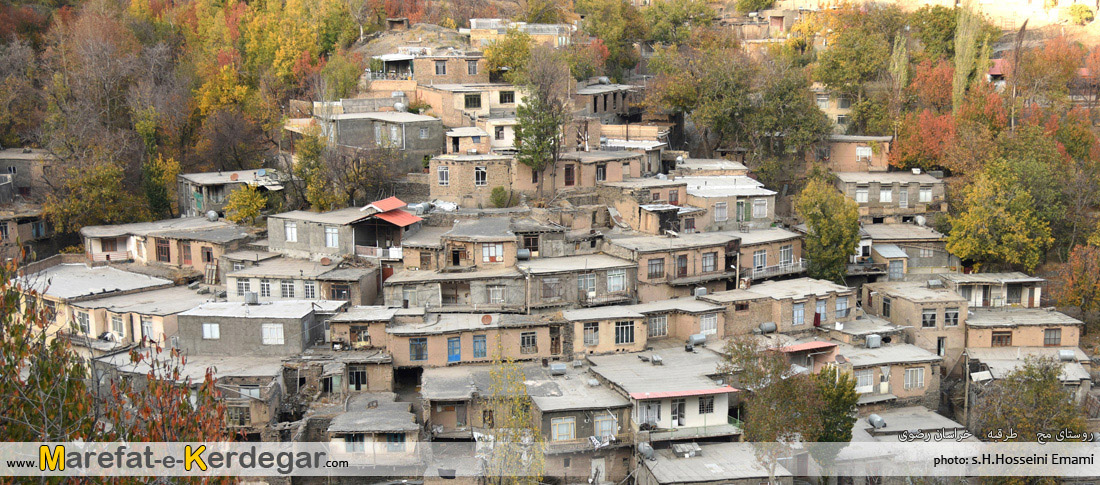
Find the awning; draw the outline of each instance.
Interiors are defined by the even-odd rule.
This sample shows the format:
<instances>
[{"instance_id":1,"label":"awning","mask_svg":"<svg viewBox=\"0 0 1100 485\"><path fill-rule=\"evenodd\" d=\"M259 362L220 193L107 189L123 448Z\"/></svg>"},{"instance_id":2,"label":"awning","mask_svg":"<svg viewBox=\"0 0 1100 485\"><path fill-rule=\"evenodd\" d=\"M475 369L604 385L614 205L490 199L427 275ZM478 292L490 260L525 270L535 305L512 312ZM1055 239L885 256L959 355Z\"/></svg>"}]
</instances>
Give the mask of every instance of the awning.
<instances>
[{"instance_id":1,"label":"awning","mask_svg":"<svg viewBox=\"0 0 1100 485\"><path fill-rule=\"evenodd\" d=\"M374 217L378 218L400 227L406 227L422 220L422 218L420 217L400 209L393 210L377 214Z\"/></svg>"},{"instance_id":2,"label":"awning","mask_svg":"<svg viewBox=\"0 0 1100 485\"><path fill-rule=\"evenodd\" d=\"M345 368L345 364L341 362L332 362L330 363L325 363L323 366L323 370L322 377L326 377L334 375L342 375Z\"/></svg>"},{"instance_id":3,"label":"awning","mask_svg":"<svg viewBox=\"0 0 1100 485\"><path fill-rule=\"evenodd\" d=\"M406 206L406 203L396 197L391 197L370 203L360 210L374 209L380 212L386 212Z\"/></svg>"}]
</instances>

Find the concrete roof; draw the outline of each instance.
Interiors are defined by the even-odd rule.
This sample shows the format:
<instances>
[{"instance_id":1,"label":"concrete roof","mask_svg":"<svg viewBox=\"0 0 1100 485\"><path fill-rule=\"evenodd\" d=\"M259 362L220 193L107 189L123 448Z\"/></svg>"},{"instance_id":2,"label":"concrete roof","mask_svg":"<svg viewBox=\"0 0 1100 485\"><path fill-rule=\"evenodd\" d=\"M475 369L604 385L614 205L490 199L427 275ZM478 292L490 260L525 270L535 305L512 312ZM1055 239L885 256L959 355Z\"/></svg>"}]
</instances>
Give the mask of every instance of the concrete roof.
<instances>
[{"instance_id":1,"label":"concrete roof","mask_svg":"<svg viewBox=\"0 0 1100 485\"><path fill-rule=\"evenodd\" d=\"M1062 371L1060 377L1061 381L1078 381L1090 379L1090 373L1080 362L1089 362L1089 358L1079 347L1011 347L977 348L967 347L965 353L973 360L977 360L986 365L994 379L1003 378L1022 365L1028 357L1059 359L1060 350L1072 350L1077 361L1071 362L1062 362Z\"/></svg>"},{"instance_id":2,"label":"concrete roof","mask_svg":"<svg viewBox=\"0 0 1100 485\"><path fill-rule=\"evenodd\" d=\"M178 314L182 316L247 318L264 319L276 318L281 319L300 319L316 311L324 313L334 313L347 303L343 301L313 300L282 300L278 301L262 302L254 305L250 305L243 302L208 302L192 309Z\"/></svg>"},{"instance_id":3,"label":"concrete roof","mask_svg":"<svg viewBox=\"0 0 1100 485\"><path fill-rule=\"evenodd\" d=\"M451 84L434 84L429 86L421 85L417 87L420 89L431 89L450 92L463 93L472 93L495 90L510 89L520 90L516 86L505 83L465 83L463 84L453 83Z\"/></svg>"},{"instance_id":4,"label":"concrete roof","mask_svg":"<svg viewBox=\"0 0 1100 485\"><path fill-rule=\"evenodd\" d=\"M898 434L907 431L937 431L943 429L957 429L962 430L966 427L959 423L922 406L910 406L898 408L876 410L875 414L879 415L885 421L886 427L874 430L866 417L860 417L853 425L851 442L873 442L898 443ZM971 442L980 441L974 436L963 441Z\"/></svg>"},{"instance_id":5,"label":"concrete roof","mask_svg":"<svg viewBox=\"0 0 1100 485\"><path fill-rule=\"evenodd\" d=\"M364 267L336 267L336 268L324 273L316 278L321 281L335 281L352 282L361 280L363 277L374 273L375 269L372 267L368 268Z\"/></svg>"},{"instance_id":6,"label":"concrete roof","mask_svg":"<svg viewBox=\"0 0 1100 485\"><path fill-rule=\"evenodd\" d=\"M488 133L483 129L476 127L455 127L446 132L446 136L451 137L475 137L488 136Z\"/></svg>"},{"instance_id":7,"label":"concrete roof","mask_svg":"<svg viewBox=\"0 0 1100 485\"><path fill-rule=\"evenodd\" d=\"M630 406L630 401L584 371L567 364L566 376L552 376L543 369L539 368L537 373L525 372L525 383L534 405L544 412L550 412L583 409L606 409ZM596 385L590 385L593 381Z\"/></svg>"},{"instance_id":8,"label":"concrete roof","mask_svg":"<svg viewBox=\"0 0 1100 485\"><path fill-rule=\"evenodd\" d=\"M451 229L444 234L444 238L469 241L485 241L516 240L515 234L511 229L511 219L507 217L487 217L475 219L465 219L457 221Z\"/></svg>"},{"instance_id":9,"label":"concrete roof","mask_svg":"<svg viewBox=\"0 0 1100 485\"><path fill-rule=\"evenodd\" d=\"M877 316L866 314L853 320L836 325L830 326L829 330L855 336L862 336L872 334L887 334L901 331L908 328L895 325L889 321Z\"/></svg>"},{"instance_id":10,"label":"concrete roof","mask_svg":"<svg viewBox=\"0 0 1100 485\"><path fill-rule=\"evenodd\" d=\"M944 235L928 227L912 224L897 223L893 224L868 224L861 227L873 241L886 240L911 240L915 239L930 240L944 240Z\"/></svg>"},{"instance_id":11,"label":"concrete roof","mask_svg":"<svg viewBox=\"0 0 1100 485\"><path fill-rule=\"evenodd\" d=\"M251 261L256 262L279 257L279 253L255 250L240 250L224 254L224 257L229 260L246 261Z\"/></svg>"},{"instance_id":12,"label":"concrete roof","mask_svg":"<svg viewBox=\"0 0 1100 485\"><path fill-rule=\"evenodd\" d=\"M491 365L468 365L433 368L424 368L421 378L420 396L426 400L468 400L476 393L486 396L492 384Z\"/></svg>"},{"instance_id":13,"label":"concrete roof","mask_svg":"<svg viewBox=\"0 0 1100 485\"><path fill-rule=\"evenodd\" d=\"M603 145L608 147L629 149L652 150L668 145L666 143L658 141L646 140L607 139Z\"/></svg>"},{"instance_id":14,"label":"concrete roof","mask_svg":"<svg viewBox=\"0 0 1100 485\"><path fill-rule=\"evenodd\" d=\"M647 204L638 206L641 209L650 212L659 212L675 210L678 215L682 215L701 212L705 212L705 209L697 207L685 205L680 205L680 206L664 203L659 203L657 204Z\"/></svg>"},{"instance_id":15,"label":"concrete roof","mask_svg":"<svg viewBox=\"0 0 1100 485\"><path fill-rule=\"evenodd\" d=\"M799 238L803 235L780 227L769 227L771 228L756 229L745 232L724 231L725 234L733 234L740 238L742 247L749 245L764 244L786 240Z\"/></svg>"},{"instance_id":16,"label":"concrete roof","mask_svg":"<svg viewBox=\"0 0 1100 485\"><path fill-rule=\"evenodd\" d=\"M352 306L345 311L335 316L332 320L334 322L358 322L381 321L389 321L393 318L398 309L381 306Z\"/></svg>"},{"instance_id":17,"label":"concrete roof","mask_svg":"<svg viewBox=\"0 0 1100 485\"><path fill-rule=\"evenodd\" d=\"M260 181L265 180L272 183L276 183L279 176L279 171L272 169L254 169L250 170L227 171L180 174L179 177L194 184L201 185L218 185L234 183L244 183L252 181ZM262 177L258 174L262 170L266 173ZM237 174L237 180L232 180L233 174Z\"/></svg>"},{"instance_id":18,"label":"concrete roof","mask_svg":"<svg viewBox=\"0 0 1100 485\"><path fill-rule=\"evenodd\" d=\"M510 155L486 154L444 154L435 156L434 159L461 162L497 161L510 161L514 159L514 156Z\"/></svg>"},{"instance_id":19,"label":"concrete roof","mask_svg":"<svg viewBox=\"0 0 1100 485\"><path fill-rule=\"evenodd\" d=\"M374 120L393 123L408 123L432 121L439 121L435 117L400 111L389 111L385 112L373 112L345 113L323 116L329 118L337 120L364 119Z\"/></svg>"},{"instance_id":20,"label":"concrete roof","mask_svg":"<svg viewBox=\"0 0 1100 485\"><path fill-rule=\"evenodd\" d=\"M121 270L109 266L89 267L81 263L59 264L45 269L36 273L16 278L15 283L24 288L34 290L44 295L64 300L106 293L111 293L171 286L172 282L168 280Z\"/></svg>"},{"instance_id":21,"label":"concrete roof","mask_svg":"<svg viewBox=\"0 0 1100 485\"><path fill-rule=\"evenodd\" d=\"M648 314L652 314L672 312L691 313L701 313L722 311L723 307L693 298L675 298L631 305L619 305L567 310L562 312L563 318L570 321L579 321L602 320L617 318L641 318Z\"/></svg>"},{"instance_id":22,"label":"concrete roof","mask_svg":"<svg viewBox=\"0 0 1100 485\"><path fill-rule=\"evenodd\" d=\"M911 344L895 344L874 348L859 347L838 342L839 354L847 359L857 368L863 367L896 364L905 364L931 362L938 362L944 359L934 353Z\"/></svg>"},{"instance_id":23,"label":"concrete roof","mask_svg":"<svg viewBox=\"0 0 1100 485\"><path fill-rule=\"evenodd\" d=\"M681 162L677 162L675 168L678 170L696 171L739 170L748 171L748 167L739 162L724 159L688 158Z\"/></svg>"},{"instance_id":24,"label":"concrete roof","mask_svg":"<svg viewBox=\"0 0 1100 485\"><path fill-rule=\"evenodd\" d=\"M214 242L223 240L228 241L239 239L248 236L248 232L240 226L226 221L210 221L204 217L190 217L163 220L159 221L112 225L92 226L85 226L80 230L81 236L93 238L132 236L160 236L181 239L188 239L205 240L209 238Z\"/></svg>"},{"instance_id":25,"label":"concrete roof","mask_svg":"<svg viewBox=\"0 0 1100 485\"><path fill-rule=\"evenodd\" d=\"M1021 272L1002 272L998 273L948 273L937 275L937 277L957 283L962 284L972 283L993 284L1018 283L1031 282L1044 282L1046 279L1030 276Z\"/></svg>"},{"instance_id":26,"label":"concrete roof","mask_svg":"<svg viewBox=\"0 0 1100 485\"><path fill-rule=\"evenodd\" d=\"M729 303L741 301L760 300L758 299L771 298L767 295L744 289L729 290L710 293L699 298L703 300L718 303Z\"/></svg>"},{"instance_id":27,"label":"concrete roof","mask_svg":"<svg viewBox=\"0 0 1100 485\"><path fill-rule=\"evenodd\" d=\"M52 160L52 155L50 155L48 151L42 149L28 148L9 148L7 149L0 150L0 160L40 160L38 159Z\"/></svg>"},{"instance_id":28,"label":"concrete roof","mask_svg":"<svg viewBox=\"0 0 1100 485\"><path fill-rule=\"evenodd\" d=\"M417 232L411 235L406 235L402 238L401 245L405 247L443 248L441 237L452 229L451 227L431 226L422 226Z\"/></svg>"},{"instance_id":29,"label":"concrete roof","mask_svg":"<svg viewBox=\"0 0 1100 485\"><path fill-rule=\"evenodd\" d=\"M472 313L431 313L425 315L423 323L415 323L392 325L386 328L387 333L397 335L426 335L511 327L526 327L548 325L552 322L547 315L490 314ZM487 315L490 319L490 323L486 324L482 319Z\"/></svg>"},{"instance_id":30,"label":"concrete roof","mask_svg":"<svg viewBox=\"0 0 1100 485\"><path fill-rule=\"evenodd\" d=\"M327 432L332 433L379 432L402 432L415 431L420 428L415 421L415 416L411 411L411 404L407 402L396 402L394 393L387 392L355 394L347 404L348 411L335 416L330 422Z\"/></svg>"},{"instance_id":31,"label":"concrete roof","mask_svg":"<svg viewBox=\"0 0 1100 485\"><path fill-rule=\"evenodd\" d=\"M642 318L645 316L631 307L634 305L615 305L611 306L607 306L588 308L566 310L562 312L563 318L568 321L582 321L603 320L621 318Z\"/></svg>"},{"instance_id":32,"label":"concrete roof","mask_svg":"<svg viewBox=\"0 0 1100 485\"><path fill-rule=\"evenodd\" d=\"M1060 312L1042 308L976 308L970 310L965 323L969 327L1006 327L1029 326L1063 326L1068 325L1081 326L1083 322Z\"/></svg>"},{"instance_id":33,"label":"concrete roof","mask_svg":"<svg viewBox=\"0 0 1100 485\"><path fill-rule=\"evenodd\" d=\"M636 267L636 263L623 259L603 254L584 255L550 258L541 258L517 263L517 268L526 273L535 274L548 274L564 272Z\"/></svg>"},{"instance_id":34,"label":"concrete roof","mask_svg":"<svg viewBox=\"0 0 1100 485\"><path fill-rule=\"evenodd\" d=\"M102 308L114 313L135 313L143 315L157 315L162 316L176 314L196 307L211 300L212 295L208 294L203 295L184 286L172 287L122 295L99 298L77 302L71 305L78 308L91 309Z\"/></svg>"},{"instance_id":35,"label":"concrete roof","mask_svg":"<svg viewBox=\"0 0 1100 485\"><path fill-rule=\"evenodd\" d=\"M582 151L563 153L559 159L567 161L578 161L585 164L600 162L616 161L634 159L640 159L644 154L623 150L619 151L591 150L593 151Z\"/></svg>"},{"instance_id":36,"label":"concrete roof","mask_svg":"<svg viewBox=\"0 0 1100 485\"><path fill-rule=\"evenodd\" d=\"M757 481L767 481L771 475L752 450L743 443L715 443L699 445L702 450L698 455L691 457L676 456L671 448L656 450L654 461L642 460L641 462L659 484L706 482L726 483L734 480ZM776 464L774 474L776 478L793 476L783 465Z\"/></svg>"},{"instance_id":37,"label":"concrete roof","mask_svg":"<svg viewBox=\"0 0 1100 485\"><path fill-rule=\"evenodd\" d=\"M866 284L869 289L889 296L917 302L966 302L967 300L953 290L943 287L930 288L925 281L897 281L893 282L879 282Z\"/></svg>"},{"instance_id":38,"label":"concrete roof","mask_svg":"<svg viewBox=\"0 0 1100 485\"><path fill-rule=\"evenodd\" d=\"M908 258L908 254L898 246L893 244L880 244L872 246L872 250L879 254L881 257L889 259L904 258Z\"/></svg>"},{"instance_id":39,"label":"concrete roof","mask_svg":"<svg viewBox=\"0 0 1100 485\"><path fill-rule=\"evenodd\" d=\"M855 135L834 135L828 135L828 140L834 142L869 142L873 141L880 142L888 142L892 140L893 136L877 136Z\"/></svg>"},{"instance_id":40,"label":"concrete roof","mask_svg":"<svg viewBox=\"0 0 1100 485\"><path fill-rule=\"evenodd\" d=\"M834 174L841 181L845 183L855 183L859 184L880 183L886 184L899 183L907 184L910 183L933 184L942 183L941 180L927 173L914 174L910 171L898 171L894 172L835 172Z\"/></svg>"},{"instance_id":41,"label":"concrete roof","mask_svg":"<svg viewBox=\"0 0 1100 485\"><path fill-rule=\"evenodd\" d=\"M705 232L701 233L681 234L676 237L662 236L622 237L610 239L610 244L642 253L719 246L723 246L732 241L738 240L738 236L731 232Z\"/></svg>"},{"instance_id":42,"label":"concrete roof","mask_svg":"<svg viewBox=\"0 0 1100 485\"><path fill-rule=\"evenodd\" d=\"M642 178L632 178L621 181L600 182L600 185L611 187L632 189L645 188L657 188L686 186L686 182L676 179L663 179L655 177L646 177Z\"/></svg>"},{"instance_id":43,"label":"concrete roof","mask_svg":"<svg viewBox=\"0 0 1100 485\"><path fill-rule=\"evenodd\" d=\"M841 293L852 292L852 288L838 285L829 281L804 277L795 279L772 281L767 281L751 286L748 291L768 296L776 300L804 298L808 296L823 296L835 292Z\"/></svg>"},{"instance_id":44,"label":"concrete roof","mask_svg":"<svg viewBox=\"0 0 1100 485\"><path fill-rule=\"evenodd\" d=\"M242 356L187 355L181 370L180 380L190 379L194 385L200 383L204 380L207 369L211 370L216 378L233 377L262 377L281 378L283 370L282 357ZM123 372L138 374L147 374L150 370L150 358L165 362L171 362L170 349L164 349L158 354L150 347L137 349L138 353L147 357L136 363L132 363L129 351L101 357L96 360L112 366Z\"/></svg>"},{"instance_id":45,"label":"concrete roof","mask_svg":"<svg viewBox=\"0 0 1100 485\"><path fill-rule=\"evenodd\" d=\"M443 281L466 280L495 278L518 279L523 275L513 267L498 268L459 272L448 272L417 270L407 270L398 272L386 279L384 285L389 285L399 283L413 283Z\"/></svg>"},{"instance_id":46,"label":"concrete roof","mask_svg":"<svg viewBox=\"0 0 1100 485\"><path fill-rule=\"evenodd\" d=\"M671 393L689 393L693 392L706 393L723 392L728 386L720 385L709 376L717 374L718 365L723 361L723 357L717 353L706 348L698 349L698 352L685 352L682 347L666 347L659 351L591 356L586 357L592 364L591 370L623 389L627 394L638 395L638 399L644 399L646 394ZM659 355L664 360L664 365L656 366L651 363L642 361L639 356Z\"/></svg>"},{"instance_id":47,"label":"concrete roof","mask_svg":"<svg viewBox=\"0 0 1100 485\"><path fill-rule=\"evenodd\" d=\"M750 177L739 175L728 175L724 176L689 176L676 178L677 180L687 182L687 193L692 196L708 198L719 198L745 196L774 196L776 192L765 188L762 183Z\"/></svg>"},{"instance_id":48,"label":"concrete roof","mask_svg":"<svg viewBox=\"0 0 1100 485\"><path fill-rule=\"evenodd\" d=\"M581 95L589 95L609 93L617 91L628 91L637 88L637 86L620 84L591 84L589 85L577 88L576 94Z\"/></svg>"},{"instance_id":49,"label":"concrete roof","mask_svg":"<svg viewBox=\"0 0 1100 485\"><path fill-rule=\"evenodd\" d=\"M319 262L296 258L282 257L257 262L254 266L228 272L227 276L241 277L278 278L317 278L337 268L336 263L325 266Z\"/></svg>"},{"instance_id":50,"label":"concrete roof","mask_svg":"<svg viewBox=\"0 0 1100 485\"><path fill-rule=\"evenodd\" d=\"M346 225L354 223L372 216L373 214L364 213L357 207L350 207L321 213L300 210L281 213L269 216L269 218L273 218L312 222L324 224L342 225Z\"/></svg>"}]
</instances>

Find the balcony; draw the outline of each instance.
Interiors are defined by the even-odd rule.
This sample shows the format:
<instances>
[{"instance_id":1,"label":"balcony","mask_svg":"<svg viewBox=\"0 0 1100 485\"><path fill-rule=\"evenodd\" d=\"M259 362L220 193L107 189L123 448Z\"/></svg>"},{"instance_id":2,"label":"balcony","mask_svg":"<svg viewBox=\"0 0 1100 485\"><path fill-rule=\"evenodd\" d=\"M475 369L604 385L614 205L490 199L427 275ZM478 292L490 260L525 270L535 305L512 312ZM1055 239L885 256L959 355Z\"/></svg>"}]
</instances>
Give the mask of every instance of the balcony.
<instances>
[{"instance_id":1,"label":"balcony","mask_svg":"<svg viewBox=\"0 0 1100 485\"><path fill-rule=\"evenodd\" d=\"M806 269L807 261L803 259L799 259L786 263L781 263L777 265L752 268L751 273L752 280L761 279L778 276L804 272Z\"/></svg>"},{"instance_id":2,"label":"balcony","mask_svg":"<svg viewBox=\"0 0 1100 485\"><path fill-rule=\"evenodd\" d=\"M355 252L357 256L365 258L371 258L387 260L401 260L403 257L403 248L399 247L387 248L383 248L367 246L363 246L355 245Z\"/></svg>"},{"instance_id":3,"label":"balcony","mask_svg":"<svg viewBox=\"0 0 1100 485\"><path fill-rule=\"evenodd\" d=\"M667 441L676 440L699 439L738 435L742 434L742 428L730 422L719 422L712 425L689 427L680 427L669 429L660 429L648 431L649 441Z\"/></svg>"},{"instance_id":4,"label":"balcony","mask_svg":"<svg viewBox=\"0 0 1100 485\"><path fill-rule=\"evenodd\" d=\"M847 270L848 275L863 275L886 274L887 270L887 265L884 263L874 263L869 260L856 263L848 263Z\"/></svg>"},{"instance_id":5,"label":"balcony","mask_svg":"<svg viewBox=\"0 0 1100 485\"><path fill-rule=\"evenodd\" d=\"M597 306L613 304L624 303L633 301L633 297L628 290L619 291L600 294L592 296L585 294L580 295L580 304L583 306Z\"/></svg>"},{"instance_id":6,"label":"balcony","mask_svg":"<svg viewBox=\"0 0 1100 485\"><path fill-rule=\"evenodd\" d=\"M562 440L556 441L550 440L546 440L547 452L552 454L557 453L573 453L597 450L596 445L590 437L584 437L571 440ZM622 446L631 446L634 442L634 434L628 431L623 431L612 437L608 440L601 440L600 449L605 448L612 448Z\"/></svg>"},{"instance_id":7,"label":"balcony","mask_svg":"<svg viewBox=\"0 0 1100 485\"><path fill-rule=\"evenodd\" d=\"M128 261L133 259L128 251L107 251L109 252L88 253L88 257L94 262L113 262Z\"/></svg>"}]
</instances>

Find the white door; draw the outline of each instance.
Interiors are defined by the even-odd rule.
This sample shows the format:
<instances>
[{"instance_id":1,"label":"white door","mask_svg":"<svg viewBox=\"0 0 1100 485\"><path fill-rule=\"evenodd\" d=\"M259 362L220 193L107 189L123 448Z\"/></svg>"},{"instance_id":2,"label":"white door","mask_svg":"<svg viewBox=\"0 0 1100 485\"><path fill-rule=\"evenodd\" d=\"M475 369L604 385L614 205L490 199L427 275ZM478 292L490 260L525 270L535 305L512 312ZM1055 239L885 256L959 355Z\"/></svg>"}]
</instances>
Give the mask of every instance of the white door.
<instances>
[{"instance_id":1,"label":"white door","mask_svg":"<svg viewBox=\"0 0 1100 485\"><path fill-rule=\"evenodd\" d=\"M606 482L606 467L604 458L594 458L591 462L591 468L590 483L596 484Z\"/></svg>"}]
</instances>

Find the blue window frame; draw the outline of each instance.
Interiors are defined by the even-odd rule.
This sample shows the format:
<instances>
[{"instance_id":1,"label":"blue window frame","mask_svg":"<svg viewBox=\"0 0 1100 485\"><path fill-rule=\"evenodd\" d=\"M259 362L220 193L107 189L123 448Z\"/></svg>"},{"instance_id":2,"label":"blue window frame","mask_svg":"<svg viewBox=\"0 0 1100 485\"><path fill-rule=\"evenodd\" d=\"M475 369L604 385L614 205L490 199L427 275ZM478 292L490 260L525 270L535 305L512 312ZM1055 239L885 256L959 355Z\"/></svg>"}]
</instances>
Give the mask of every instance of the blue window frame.
<instances>
[{"instance_id":1,"label":"blue window frame","mask_svg":"<svg viewBox=\"0 0 1100 485\"><path fill-rule=\"evenodd\" d=\"M461 359L461 341L459 337L453 337L448 339L448 362L459 362Z\"/></svg>"},{"instance_id":2,"label":"blue window frame","mask_svg":"<svg viewBox=\"0 0 1100 485\"><path fill-rule=\"evenodd\" d=\"M486 337L485 335L475 335L473 338L473 358L483 358L487 356Z\"/></svg>"}]
</instances>

